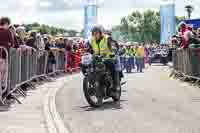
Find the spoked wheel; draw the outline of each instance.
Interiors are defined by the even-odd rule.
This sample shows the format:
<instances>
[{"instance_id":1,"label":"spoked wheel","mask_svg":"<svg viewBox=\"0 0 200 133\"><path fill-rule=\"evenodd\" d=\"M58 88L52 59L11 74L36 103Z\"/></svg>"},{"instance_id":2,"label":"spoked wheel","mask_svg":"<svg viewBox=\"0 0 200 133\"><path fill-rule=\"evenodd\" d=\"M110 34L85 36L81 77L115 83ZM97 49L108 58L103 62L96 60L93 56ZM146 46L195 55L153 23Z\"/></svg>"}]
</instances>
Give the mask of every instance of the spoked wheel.
<instances>
[{"instance_id":1,"label":"spoked wheel","mask_svg":"<svg viewBox=\"0 0 200 133\"><path fill-rule=\"evenodd\" d=\"M102 105L103 103L103 98L100 97L98 93L99 93L96 88L96 87L95 83L90 83L87 77L85 77L83 83L83 89L85 97L88 103L93 107L98 107Z\"/></svg>"}]
</instances>

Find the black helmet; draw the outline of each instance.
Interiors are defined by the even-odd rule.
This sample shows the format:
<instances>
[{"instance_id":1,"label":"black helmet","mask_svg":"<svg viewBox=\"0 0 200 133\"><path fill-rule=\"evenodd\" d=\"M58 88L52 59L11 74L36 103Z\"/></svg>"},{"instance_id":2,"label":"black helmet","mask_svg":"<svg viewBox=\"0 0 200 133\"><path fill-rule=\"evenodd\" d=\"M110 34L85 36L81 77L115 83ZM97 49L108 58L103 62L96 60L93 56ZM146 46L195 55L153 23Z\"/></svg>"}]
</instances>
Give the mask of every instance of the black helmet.
<instances>
[{"instance_id":1,"label":"black helmet","mask_svg":"<svg viewBox=\"0 0 200 133\"><path fill-rule=\"evenodd\" d=\"M93 35L94 32L98 32L102 34L104 31L102 26L94 26L91 31Z\"/></svg>"}]
</instances>

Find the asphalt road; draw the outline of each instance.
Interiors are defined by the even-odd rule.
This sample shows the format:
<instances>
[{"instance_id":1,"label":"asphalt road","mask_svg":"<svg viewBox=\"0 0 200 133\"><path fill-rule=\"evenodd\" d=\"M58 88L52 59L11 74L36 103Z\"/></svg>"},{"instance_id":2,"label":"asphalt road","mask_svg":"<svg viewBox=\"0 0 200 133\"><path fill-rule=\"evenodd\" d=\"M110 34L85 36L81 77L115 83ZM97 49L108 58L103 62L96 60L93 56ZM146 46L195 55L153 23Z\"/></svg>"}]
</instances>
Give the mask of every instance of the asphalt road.
<instances>
[{"instance_id":1,"label":"asphalt road","mask_svg":"<svg viewBox=\"0 0 200 133\"><path fill-rule=\"evenodd\" d=\"M82 83L81 76L65 84L64 88L57 93L56 102L57 109L66 126L71 133L200 133L200 89L192 87L186 84L176 80L170 79L168 76L167 68L159 66L153 66L153 67L146 69L144 73L135 73L126 75L127 84L123 88L123 94L120 103L113 103L112 100L108 100L101 108L94 109L89 107L83 95L82 88Z\"/></svg>"}]
</instances>

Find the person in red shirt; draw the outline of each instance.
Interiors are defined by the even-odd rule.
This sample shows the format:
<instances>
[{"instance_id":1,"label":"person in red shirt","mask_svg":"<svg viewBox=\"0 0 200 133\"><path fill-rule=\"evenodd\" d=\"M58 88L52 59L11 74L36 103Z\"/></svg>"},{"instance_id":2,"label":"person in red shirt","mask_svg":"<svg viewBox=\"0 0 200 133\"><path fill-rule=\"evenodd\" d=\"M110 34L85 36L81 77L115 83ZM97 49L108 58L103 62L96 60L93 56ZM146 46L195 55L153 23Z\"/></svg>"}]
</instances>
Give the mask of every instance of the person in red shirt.
<instances>
[{"instance_id":1,"label":"person in red shirt","mask_svg":"<svg viewBox=\"0 0 200 133\"><path fill-rule=\"evenodd\" d=\"M0 20L0 46L2 46L6 48L10 48L10 47L14 46L14 38L10 30L9 31L9 26L11 22L9 18L5 17L2 17Z\"/></svg>"},{"instance_id":2,"label":"person in red shirt","mask_svg":"<svg viewBox=\"0 0 200 133\"><path fill-rule=\"evenodd\" d=\"M4 105L3 104L2 100L3 96L7 90L7 86L8 70L8 60L7 60L8 58L5 51L1 48L0 53L0 106ZM9 26L11 22L10 23L10 19L6 17L2 17L0 20L0 47L3 47L7 49L13 46L14 46L14 39L10 30L9 31Z\"/></svg>"},{"instance_id":3,"label":"person in red shirt","mask_svg":"<svg viewBox=\"0 0 200 133\"><path fill-rule=\"evenodd\" d=\"M71 74L73 65L72 61L73 63L72 57L73 59L73 53L72 55L73 51L72 53L72 47L73 41L72 40L68 40L66 43L66 63L65 70L66 72L70 72Z\"/></svg>"},{"instance_id":4,"label":"person in red shirt","mask_svg":"<svg viewBox=\"0 0 200 133\"><path fill-rule=\"evenodd\" d=\"M179 29L180 37L182 38L182 42L181 43L180 48L185 48L183 49L188 48L189 44L189 39L191 38L192 34L192 30L193 28L189 26L187 26L187 24L183 22L179 24Z\"/></svg>"},{"instance_id":5,"label":"person in red shirt","mask_svg":"<svg viewBox=\"0 0 200 133\"><path fill-rule=\"evenodd\" d=\"M80 65L81 57L81 49L80 45L79 45L76 51L76 55L75 62L76 62L75 69L78 70Z\"/></svg>"}]
</instances>

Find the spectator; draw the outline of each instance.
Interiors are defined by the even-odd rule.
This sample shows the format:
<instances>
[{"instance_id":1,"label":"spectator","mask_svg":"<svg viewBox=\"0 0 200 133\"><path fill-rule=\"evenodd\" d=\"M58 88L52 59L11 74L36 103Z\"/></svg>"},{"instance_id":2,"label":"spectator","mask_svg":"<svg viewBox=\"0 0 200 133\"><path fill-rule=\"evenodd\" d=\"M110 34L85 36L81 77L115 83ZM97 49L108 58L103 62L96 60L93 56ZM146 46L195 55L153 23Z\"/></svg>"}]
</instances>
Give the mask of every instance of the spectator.
<instances>
[{"instance_id":1,"label":"spectator","mask_svg":"<svg viewBox=\"0 0 200 133\"><path fill-rule=\"evenodd\" d=\"M24 27L18 27L16 30L17 36L18 34L17 38L19 42L19 45L25 45L25 31Z\"/></svg>"},{"instance_id":2,"label":"spectator","mask_svg":"<svg viewBox=\"0 0 200 133\"><path fill-rule=\"evenodd\" d=\"M149 54L148 55L148 62L151 67L151 65L153 60L154 50L152 45L149 45L148 50Z\"/></svg>"},{"instance_id":3,"label":"spectator","mask_svg":"<svg viewBox=\"0 0 200 133\"><path fill-rule=\"evenodd\" d=\"M35 49L39 49L37 47L37 34L34 30L33 32L31 32L29 37L26 43L26 45Z\"/></svg>"},{"instance_id":4,"label":"spectator","mask_svg":"<svg viewBox=\"0 0 200 133\"><path fill-rule=\"evenodd\" d=\"M143 67L144 55L144 48L140 43L139 45L136 49L136 60L137 70L138 72L142 72Z\"/></svg>"},{"instance_id":5,"label":"spectator","mask_svg":"<svg viewBox=\"0 0 200 133\"><path fill-rule=\"evenodd\" d=\"M10 30L9 31L9 26L11 22L10 23L10 19L6 17L2 17L0 20L0 46L5 48L9 48L13 46L14 44L14 39L12 34ZM1 49L0 54L0 80L1 84L0 89L0 106L2 106L3 105L2 100L2 96L5 92L6 86L6 79L8 75L7 64L9 62L6 62L6 58L9 58L5 56L7 55L6 54L4 50L3 52Z\"/></svg>"},{"instance_id":6,"label":"spectator","mask_svg":"<svg viewBox=\"0 0 200 133\"><path fill-rule=\"evenodd\" d=\"M189 44L189 39L191 38L192 34L192 28L186 25L187 24L183 22L179 24L179 35L181 39L180 49L181 48L188 48Z\"/></svg>"},{"instance_id":7,"label":"spectator","mask_svg":"<svg viewBox=\"0 0 200 133\"><path fill-rule=\"evenodd\" d=\"M171 39L172 48L173 47L177 47L178 43L178 36L174 35L173 35Z\"/></svg>"},{"instance_id":8,"label":"spectator","mask_svg":"<svg viewBox=\"0 0 200 133\"><path fill-rule=\"evenodd\" d=\"M199 38L200 40L200 28L198 28L197 31L197 38Z\"/></svg>"},{"instance_id":9,"label":"spectator","mask_svg":"<svg viewBox=\"0 0 200 133\"><path fill-rule=\"evenodd\" d=\"M41 51L45 50L45 47L44 40L40 34L36 35L36 48Z\"/></svg>"},{"instance_id":10,"label":"spectator","mask_svg":"<svg viewBox=\"0 0 200 133\"><path fill-rule=\"evenodd\" d=\"M73 41L72 40L68 40L66 46L66 53L67 55L66 56L67 60L66 67L65 67L67 72L72 72L73 65L73 61L72 57L73 59L73 54L72 49Z\"/></svg>"},{"instance_id":11,"label":"spectator","mask_svg":"<svg viewBox=\"0 0 200 133\"><path fill-rule=\"evenodd\" d=\"M9 27L10 23L11 23L9 18L5 17L2 17L0 20L0 46L2 46L6 48L10 48L10 47L14 46L14 38L12 34L9 29Z\"/></svg>"},{"instance_id":12,"label":"spectator","mask_svg":"<svg viewBox=\"0 0 200 133\"><path fill-rule=\"evenodd\" d=\"M51 49L54 48L53 44L50 43L53 43L52 38L51 40L50 36L49 36L44 38L45 50L47 50L49 54L48 61L48 67L47 72L49 73L50 72L54 72L55 70L55 66L56 62L53 50Z\"/></svg>"},{"instance_id":13,"label":"spectator","mask_svg":"<svg viewBox=\"0 0 200 133\"><path fill-rule=\"evenodd\" d=\"M19 48L19 42L17 36L16 30L14 26L9 26L9 29L14 39L14 45L11 47L18 48Z\"/></svg>"},{"instance_id":14,"label":"spectator","mask_svg":"<svg viewBox=\"0 0 200 133\"><path fill-rule=\"evenodd\" d=\"M59 38L59 43L58 48L62 50L62 52L65 47L65 45L64 38L62 37Z\"/></svg>"},{"instance_id":15,"label":"spectator","mask_svg":"<svg viewBox=\"0 0 200 133\"><path fill-rule=\"evenodd\" d=\"M145 63L147 63L148 62L149 52L146 44L143 45L145 53L144 54L144 60L143 67L145 67Z\"/></svg>"},{"instance_id":16,"label":"spectator","mask_svg":"<svg viewBox=\"0 0 200 133\"><path fill-rule=\"evenodd\" d=\"M45 50L49 51L50 49L50 37L48 36L46 37L44 37Z\"/></svg>"},{"instance_id":17,"label":"spectator","mask_svg":"<svg viewBox=\"0 0 200 133\"><path fill-rule=\"evenodd\" d=\"M78 50L77 43L75 42L73 42L72 56L72 67L73 69L76 68L76 54L77 48Z\"/></svg>"},{"instance_id":18,"label":"spectator","mask_svg":"<svg viewBox=\"0 0 200 133\"><path fill-rule=\"evenodd\" d=\"M19 47L23 49L30 49L32 48L26 45L25 37L26 39L25 32L25 28L24 27L20 27L20 26L16 29L18 44L19 42Z\"/></svg>"}]
</instances>

